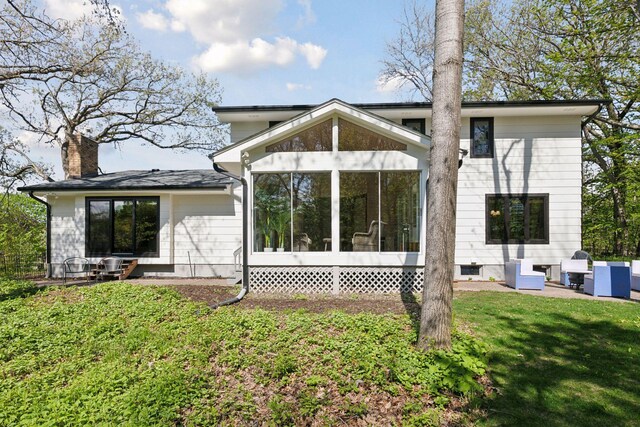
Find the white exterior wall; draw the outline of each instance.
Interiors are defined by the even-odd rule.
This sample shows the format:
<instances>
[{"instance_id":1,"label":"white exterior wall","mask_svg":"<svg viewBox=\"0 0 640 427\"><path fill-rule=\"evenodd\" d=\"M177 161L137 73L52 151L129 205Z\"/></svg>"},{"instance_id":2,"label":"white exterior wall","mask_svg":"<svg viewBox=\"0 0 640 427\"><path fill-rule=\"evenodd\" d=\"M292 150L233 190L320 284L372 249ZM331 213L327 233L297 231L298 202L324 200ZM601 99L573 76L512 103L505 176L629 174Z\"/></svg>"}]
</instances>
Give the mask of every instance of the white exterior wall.
<instances>
[{"instance_id":1,"label":"white exterior wall","mask_svg":"<svg viewBox=\"0 0 640 427\"><path fill-rule=\"evenodd\" d=\"M481 270L482 278L503 279L503 263L512 258L531 258L536 265L558 265L562 258L570 257L573 252L581 248L581 140L580 117L570 116L547 116L543 117L494 117L494 158L471 158L467 156L459 173L456 238L456 266L474 263L484 266ZM485 225L485 194L549 193L549 244L486 244ZM470 119L463 118L461 141L461 148L470 149ZM456 277L464 279L468 276L461 277L459 266L456 270ZM556 277L556 267L552 275Z\"/></svg>"},{"instance_id":2,"label":"white exterior wall","mask_svg":"<svg viewBox=\"0 0 640 427\"><path fill-rule=\"evenodd\" d=\"M233 251L241 245L241 187L236 187L233 196L226 194L203 194L193 195L163 194L159 195L160 203L159 257L138 257L139 268L134 273L155 276L219 276L228 277L233 275ZM68 196L62 195L47 197L51 207L51 260L53 276L61 276L61 266L64 259L71 257L85 257L85 197L116 197L129 195L128 194L92 194ZM136 193L136 196L159 196L155 193ZM87 257L91 263L97 263L101 257Z\"/></svg>"},{"instance_id":3,"label":"white exterior wall","mask_svg":"<svg viewBox=\"0 0 640 427\"><path fill-rule=\"evenodd\" d=\"M268 128L269 122L265 120L265 122L260 121L258 122L241 122L231 123L230 143L233 144L237 142L247 138L259 132Z\"/></svg>"},{"instance_id":4,"label":"white exterior wall","mask_svg":"<svg viewBox=\"0 0 640 427\"><path fill-rule=\"evenodd\" d=\"M174 232L174 262L177 270L179 265L187 267L187 274L190 263L195 270L193 274L197 276L219 276L228 277L233 275L233 252L241 246L242 226L242 210L241 199L242 187L235 188L233 197L221 194L209 195L173 195L175 225Z\"/></svg>"}]
</instances>

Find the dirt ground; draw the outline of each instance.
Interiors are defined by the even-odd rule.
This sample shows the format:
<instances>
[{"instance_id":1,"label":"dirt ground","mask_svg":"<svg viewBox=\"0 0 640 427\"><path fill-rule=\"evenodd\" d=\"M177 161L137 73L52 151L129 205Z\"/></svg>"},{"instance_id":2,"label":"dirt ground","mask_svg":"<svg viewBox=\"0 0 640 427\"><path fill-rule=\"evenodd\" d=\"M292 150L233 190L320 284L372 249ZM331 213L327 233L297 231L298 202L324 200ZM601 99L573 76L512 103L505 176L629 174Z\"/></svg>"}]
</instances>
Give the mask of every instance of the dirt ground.
<instances>
[{"instance_id":1,"label":"dirt ground","mask_svg":"<svg viewBox=\"0 0 640 427\"><path fill-rule=\"evenodd\" d=\"M398 295L355 295L351 296L305 295L277 295L248 293L236 306L243 308L260 308L279 311L303 309L313 312L323 312L336 309L349 313L369 312L378 314L391 313L397 314L408 313L419 313L420 305L411 295L402 296ZM168 285L187 298L213 305L233 297L237 294L237 288L217 285L183 284L179 285Z\"/></svg>"},{"instance_id":2,"label":"dirt ground","mask_svg":"<svg viewBox=\"0 0 640 427\"><path fill-rule=\"evenodd\" d=\"M350 313L368 312L378 314L390 313L399 314L407 313L419 316L420 304L413 295L407 294L402 295L396 294L385 295L373 294L333 295L302 295L258 294L250 292L236 305L241 308L260 308L279 311L303 309L313 312L324 312L335 309ZM177 278L142 278L126 280L128 283L171 287L187 298L214 306L237 295L240 286L229 286L224 279L204 278L181 279ZM547 282L544 291L525 290L517 291L500 282L454 281L454 293L480 291L515 292L545 297L587 299L602 301L629 302L640 303L640 292L632 291L630 300L602 297L595 298L585 294L580 290L570 289L555 282ZM44 281L39 285L60 285L61 281L50 281ZM71 282L70 287L82 284Z\"/></svg>"}]
</instances>

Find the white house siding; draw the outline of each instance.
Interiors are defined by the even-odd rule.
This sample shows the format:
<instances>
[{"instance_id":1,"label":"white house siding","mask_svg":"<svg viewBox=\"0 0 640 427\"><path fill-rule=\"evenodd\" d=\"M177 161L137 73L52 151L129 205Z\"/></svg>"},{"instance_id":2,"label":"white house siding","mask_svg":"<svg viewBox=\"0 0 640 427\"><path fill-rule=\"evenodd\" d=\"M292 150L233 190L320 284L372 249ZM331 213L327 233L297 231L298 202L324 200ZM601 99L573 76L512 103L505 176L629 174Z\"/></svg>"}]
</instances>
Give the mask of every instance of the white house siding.
<instances>
[{"instance_id":1,"label":"white house siding","mask_svg":"<svg viewBox=\"0 0 640 427\"><path fill-rule=\"evenodd\" d=\"M241 187L236 187L233 197L225 194L209 195L173 195L174 241L174 256L175 274L185 276L193 275L198 276L217 276L228 277L233 275L234 251L241 246L242 220Z\"/></svg>"},{"instance_id":2,"label":"white house siding","mask_svg":"<svg viewBox=\"0 0 640 427\"><path fill-rule=\"evenodd\" d=\"M269 127L269 122L265 121L263 122L236 122L231 124L230 143L233 144L237 142L247 138Z\"/></svg>"},{"instance_id":3,"label":"white house siding","mask_svg":"<svg viewBox=\"0 0 640 427\"><path fill-rule=\"evenodd\" d=\"M58 196L56 197L48 197L47 201L51 206L51 221L50 225L51 241L51 262L52 274L55 276L62 276L62 271L61 267L64 260L69 257L84 257L85 253L85 237L84 239L85 225L84 206L78 211L75 196Z\"/></svg>"},{"instance_id":4,"label":"white house siding","mask_svg":"<svg viewBox=\"0 0 640 427\"><path fill-rule=\"evenodd\" d=\"M233 197L227 194L199 194L195 195L165 194L160 195L160 204L159 257L139 257L135 275L188 277L192 275L202 277L220 276L227 277L233 275L233 251L241 245L241 187L237 187ZM52 254L56 254L52 261L53 271L60 275L62 261L69 256L85 256L85 195L76 197L58 197L52 204ZM94 194L86 196L128 196L125 194ZM137 193L136 196L159 196L152 193L146 194ZM100 257L88 258L93 263L98 262Z\"/></svg>"},{"instance_id":5,"label":"white house siding","mask_svg":"<svg viewBox=\"0 0 640 427\"><path fill-rule=\"evenodd\" d=\"M558 274L557 269L560 259L568 257L581 246L581 140L580 117L570 116L543 117L494 117L495 155L490 159L478 159L467 156L459 173L456 238L456 278L465 279L469 276L461 276L459 266L475 263L482 266L481 277L503 279L503 263L511 258L531 258L535 264L553 266L553 277ZM485 243L485 194L549 193L549 244L533 245L529 244L489 245ZM465 118L462 125L461 148L469 149L470 120Z\"/></svg>"}]
</instances>

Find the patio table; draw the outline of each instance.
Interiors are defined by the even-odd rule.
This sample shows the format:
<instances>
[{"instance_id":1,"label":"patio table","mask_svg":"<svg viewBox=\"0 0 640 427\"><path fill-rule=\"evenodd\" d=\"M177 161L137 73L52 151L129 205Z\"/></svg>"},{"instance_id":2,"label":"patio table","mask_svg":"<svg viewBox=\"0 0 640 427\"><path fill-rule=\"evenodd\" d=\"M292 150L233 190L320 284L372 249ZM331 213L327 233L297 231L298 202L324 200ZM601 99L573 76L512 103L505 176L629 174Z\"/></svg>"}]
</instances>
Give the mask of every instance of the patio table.
<instances>
[{"instance_id":1,"label":"patio table","mask_svg":"<svg viewBox=\"0 0 640 427\"><path fill-rule=\"evenodd\" d=\"M581 275L583 280L582 281L584 284L584 275L587 274L591 274L593 270L567 270L566 273L568 273L570 278L570 274L574 274ZM576 286L576 290L580 288L580 284L573 284L573 286L570 282L568 285L569 287L574 286Z\"/></svg>"}]
</instances>

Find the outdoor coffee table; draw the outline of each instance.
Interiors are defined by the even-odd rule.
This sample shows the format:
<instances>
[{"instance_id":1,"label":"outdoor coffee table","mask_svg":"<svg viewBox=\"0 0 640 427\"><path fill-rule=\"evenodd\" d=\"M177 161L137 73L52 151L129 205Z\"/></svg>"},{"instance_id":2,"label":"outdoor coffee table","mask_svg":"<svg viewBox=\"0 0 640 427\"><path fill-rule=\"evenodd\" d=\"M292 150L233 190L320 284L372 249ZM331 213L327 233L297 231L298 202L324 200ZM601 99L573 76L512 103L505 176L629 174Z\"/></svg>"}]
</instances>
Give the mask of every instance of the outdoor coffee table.
<instances>
[{"instance_id":1,"label":"outdoor coffee table","mask_svg":"<svg viewBox=\"0 0 640 427\"><path fill-rule=\"evenodd\" d=\"M584 275L587 274L591 274L593 270L567 270L566 273L568 273L569 277L570 278L572 274L576 275L580 275L581 281L581 283L571 283L571 281L569 281L569 287L575 286L577 290L578 288L579 290L580 286L584 283Z\"/></svg>"}]
</instances>

